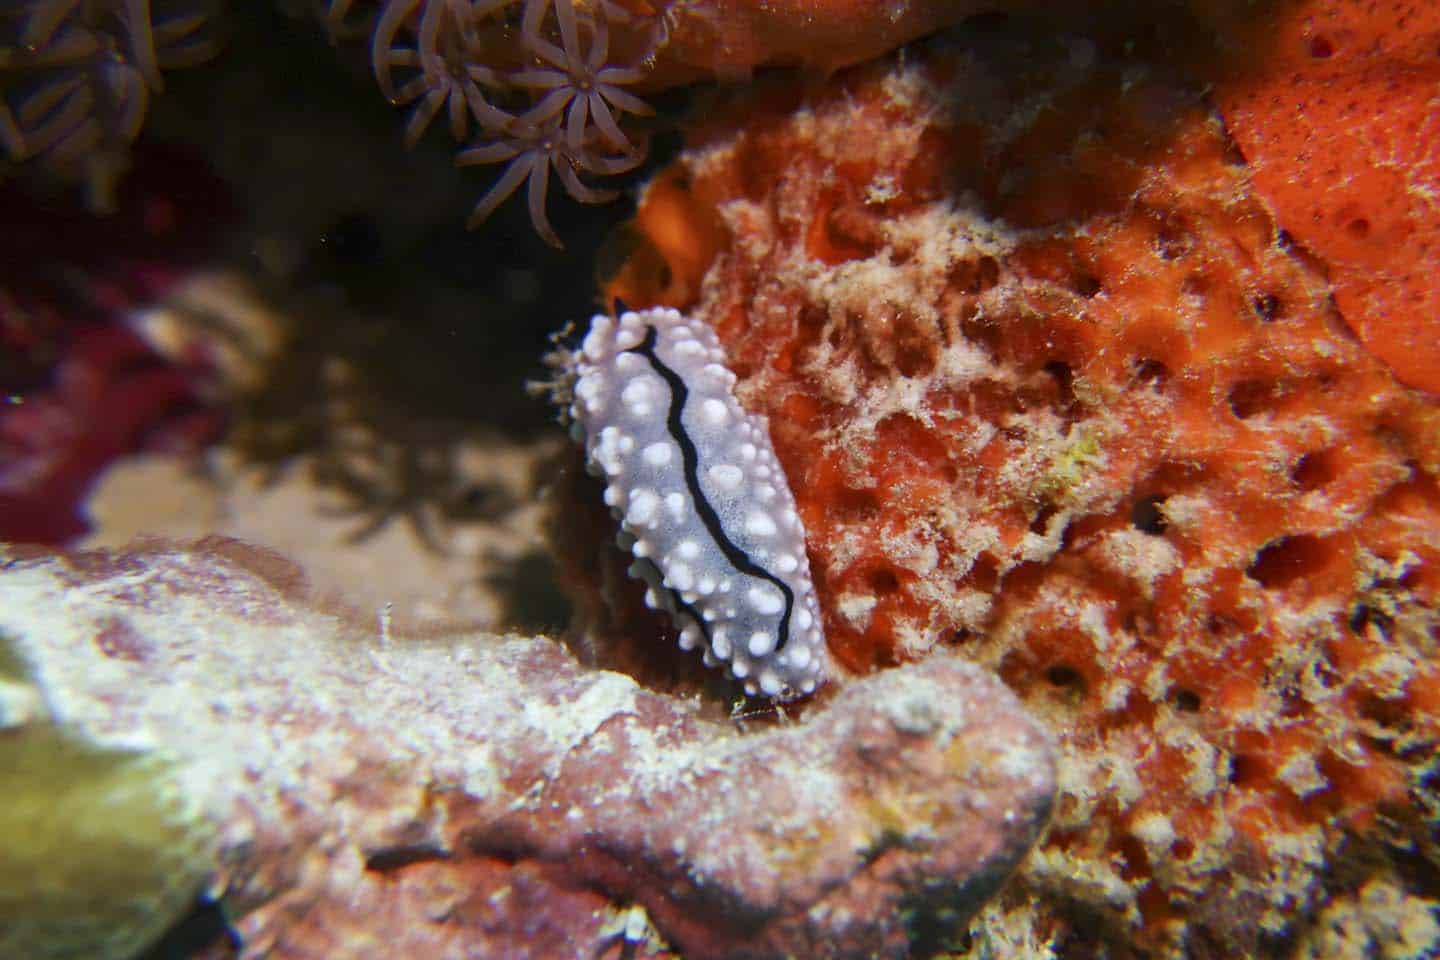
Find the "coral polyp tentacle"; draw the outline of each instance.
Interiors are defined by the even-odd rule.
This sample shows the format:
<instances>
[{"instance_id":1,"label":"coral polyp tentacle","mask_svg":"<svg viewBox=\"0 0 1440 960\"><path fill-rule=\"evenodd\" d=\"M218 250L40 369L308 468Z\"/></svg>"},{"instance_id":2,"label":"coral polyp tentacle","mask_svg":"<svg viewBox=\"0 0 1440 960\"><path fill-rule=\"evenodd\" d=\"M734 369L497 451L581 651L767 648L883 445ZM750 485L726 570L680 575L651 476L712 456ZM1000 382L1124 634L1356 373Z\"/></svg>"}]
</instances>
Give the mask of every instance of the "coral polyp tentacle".
<instances>
[{"instance_id":1,"label":"coral polyp tentacle","mask_svg":"<svg viewBox=\"0 0 1440 960\"><path fill-rule=\"evenodd\" d=\"M528 207L537 233L554 247L562 246L545 213L551 171L571 197L583 203L604 203L616 193L587 184L583 175L616 175L643 163L647 143L622 128L623 117L653 114L643 99L624 89L648 76L645 66L611 62L611 24L628 31L631 55L639 38L642 62L653 53L656 16L643 17L613 3L578 4L570 0L389 0L381 5L371 40L372 70L382 93L393 105L411 107L403 138L408 147L417 144L442 110L447 111L451 138L465 145L456 162L465 166L498 162L510 163L476 206L468 222L472 228L487 219L501 203L528 181ZM331 0L328 19L337 23L349 13L353 0ZM472 142L472 118L479 132Z\"/></svg>"},{"instance_id":2,"label":"coral polyp tentacle","mask_svg":"<svg viewBox=\"0 0 1440 960\"><path fill-rule=\"evenodd\" d=\"M129 147L139 134L152 95L163 90L162 70L198 64L217 53L218 43L203 27L212 21L212 2L192 2L192 12L158 17L150 0L13 0L0 15L0 152L14 162L35 161L60 178L84 180L90 192L89 206L100 211L113 209L117 177L128 165Z\"/></svg>"}]
</instances>

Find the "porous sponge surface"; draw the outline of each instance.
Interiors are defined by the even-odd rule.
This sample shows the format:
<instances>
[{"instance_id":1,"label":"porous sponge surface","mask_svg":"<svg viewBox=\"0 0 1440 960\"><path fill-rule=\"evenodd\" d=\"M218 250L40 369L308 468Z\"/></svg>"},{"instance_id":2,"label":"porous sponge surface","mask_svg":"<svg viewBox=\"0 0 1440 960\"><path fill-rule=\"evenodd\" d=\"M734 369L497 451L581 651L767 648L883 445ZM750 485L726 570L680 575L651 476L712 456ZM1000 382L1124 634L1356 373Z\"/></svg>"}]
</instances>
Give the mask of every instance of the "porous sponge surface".
<instances>
[{"instance_id":1,"label":"porous sponge surface","mask_svg":"<svg viewBox=\"0 0 1440 960\"><path fill-rule=\"evenodd\" d=\"M1253 169L1256 185L1297 240L1325 260L1338 307L1362 341L1406 383L1440 395L1440 205L1435 202L1440 173L1440 6L1426 0L1310 0L1284 6L1236 36L1234 45L1246 67L1218 83L1215 100Z\"/></svg>"},{"instance_id":2,"label":"porous sponge surface","mask_svg":"<svg viewBox=\"0 0 1440 960\"><path fill-rule=\"evenodd\" d=\"M1000 41L943 43L841 78L804 100L777 94L768 111L750 102L744 128L717 119L647 192L637 223L650 242L610 289L630 303L691 302L725 342L742 404L771 418L773 442L796 492L833 657L860 672L956 646L993 667L1063 739L1062 796L1050 836L1025 867L1027 931L1052 946L1100 936L1163 955L1210 945L1224 953L1251 951L1294 933L1297 915L1331 901L1330 884L1371 876L1420 917L1434 903L1397 880L1393 851L1436 867L1435 745L1439 737L1440 407L1402 384L1346 328L1318 266L1290 244L1252 188L1251 172L1198 92L1137 65L1109 65L1084 43L1030 39L1020 51Z\"/></svg>"}]
</instances>

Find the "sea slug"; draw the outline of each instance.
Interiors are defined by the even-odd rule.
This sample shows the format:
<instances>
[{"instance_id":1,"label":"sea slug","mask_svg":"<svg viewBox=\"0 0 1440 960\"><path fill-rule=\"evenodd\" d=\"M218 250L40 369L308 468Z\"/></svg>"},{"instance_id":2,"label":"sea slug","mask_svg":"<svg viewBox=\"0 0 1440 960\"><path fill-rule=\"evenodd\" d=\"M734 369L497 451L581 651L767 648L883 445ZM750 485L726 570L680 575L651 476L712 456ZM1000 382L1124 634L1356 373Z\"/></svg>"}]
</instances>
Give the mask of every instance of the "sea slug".
<instances>
[{"instance_id":1,"label":"sea slug","mask_svg":"<svg viewBox=\"0 0 1440 960\"><path fill-rule=\"evenodd\" d=\"M731 391L736 379L712 329L671 309L658 308L612 317L597 315L573 360L572 433L586 448L589 470L606 480L605 500L622 524L617 542L636 557L629 573L648 582L646 604L669 612L680 629L679 645L684 649L702 648L707 666L726 665L748 694L784 701L812 693L826 676L826 650L806 552L804 531L783 469L773 453L766 418L745 412Z\"/></svg>"}]
</instances>

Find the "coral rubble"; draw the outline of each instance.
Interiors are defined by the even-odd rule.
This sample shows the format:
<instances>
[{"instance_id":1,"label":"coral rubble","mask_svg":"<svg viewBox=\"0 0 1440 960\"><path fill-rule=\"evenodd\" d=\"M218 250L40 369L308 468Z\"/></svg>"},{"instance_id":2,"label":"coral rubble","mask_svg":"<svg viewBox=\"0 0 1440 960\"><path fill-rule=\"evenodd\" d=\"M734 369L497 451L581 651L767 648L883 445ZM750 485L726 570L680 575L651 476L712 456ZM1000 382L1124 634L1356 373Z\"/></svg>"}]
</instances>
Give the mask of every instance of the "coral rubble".
<instances>
[{"instance_id":1,"label":"coral rubble","mask_svg":"<svg viewBox=\"0 0 1440 960\"><path fill-rule=\"evenodd\" d=\"M1423 878L1439 868L1436 744L1440 744L1440 405L1402 384L1353 338L1331 300L1325 277L1278 227L1220 121L1195 87L1136 60L1114 62L1088 41L987 24L838 77L822 91L749 92L733 110L715 109L672 169L647 190L636 222L645 244L607 291L633 307L663 302L699 315L720 332L745 406L770 418L775 446L796 491L833 655L857 673L955 648L991 666L1062 739L1061 794L1055 826L1022 871L1023 881L977 928L976 950L1028 943L1044 955L1090 949L1221 956L1276 949L1307 929L1315 910L1349 915L1337 892L1366 883L1418 918L1437 904Z\"/></svg>"},{"instance_id":2,"label":"coral rubble","mask_svg":"<svg viewBox=\"0 0 1440 960\"><path fill-rule=\"evenodd\" d=\"M552 640L478 635L409 641L312 606L298 571L274 555L219 538L192 545L56 556L13 552L0 556L0 627L56 721L92 750L142 747L166 758L184 794L215 826L219 841L209 890L226 908L247 958L500 957L902 957L913 943L936 944L997 887L1043 825L1055 786L1049 738L990 673L948 654L852 683L800 722L748 731L700 718L693 703L643 691L627 676L583 669ZM87 889L96 912L112 904L108 891ZM7 811L5 829L25 831ZM53 893L28 891L42 905Z\"/></svg>"}]
</instances>

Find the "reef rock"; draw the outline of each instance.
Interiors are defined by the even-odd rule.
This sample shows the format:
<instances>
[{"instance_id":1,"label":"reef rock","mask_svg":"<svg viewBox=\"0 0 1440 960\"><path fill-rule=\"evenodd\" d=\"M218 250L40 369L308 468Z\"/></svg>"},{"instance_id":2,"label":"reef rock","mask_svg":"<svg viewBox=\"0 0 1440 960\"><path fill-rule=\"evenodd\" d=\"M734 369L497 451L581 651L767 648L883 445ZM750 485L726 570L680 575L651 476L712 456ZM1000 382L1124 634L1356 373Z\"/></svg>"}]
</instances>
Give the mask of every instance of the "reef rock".
<instances>
[{"instance_id":1,"label":"reef rock","mask_svg":"<svg viewBox=\"0 0 1440 960\"><path fill-rule=\"evenodd\" d=\"M1023 870L1025 881L976 928L977 953L1027 942L1038 952L1137 950L1150 955L1248 955L1289 942L1344 890L1370 883L1416 914L1435 907L1440 809L1434 795L1440 727L1440 405L1402 383L1356 339L1335 308L1324 272L1279 228L1199 85L1135 59L1114 61L1087 40L987 22L839 76L822 90L754 92L709 112L680 159L646 191L635 225L642 244L607 292L634 307L664 302L704 319L720 333L743 406L769 417L775 448L796 493L832 656L857 673L955 648L992 666L1063 742L1057 824Z\"/></svg>"},{"instance_id":2,"label":"reef rock","mask_svg":"<svg viewBox=\"0 0 1440 960\"><path fill-rule=\"evenodd\" d=\"M104 817L85 805L109 802L92 777L52 783L57 805L90 825L67 836L90 857L141 847L122 842L136 824L177 822L174 878L197 880L197 864L234 926L242 958L443 957L901 957L915 944L940 943L998 886L1047 820L1054 782L1049 740L993 675L948 653L848 685L799 720L745 730L701 717L695 703L645 691L621 674L585 669L549 639L470 635L414 641L314 606L297 571L282 559L232 541L213 539L187 547L158 546L121 552L0 555L0 635L5 639L5 704L46 704L45 722L93 752L119 752L157 770L135 809L151 812L159 795L176 816ZM46 865L16 874L34 825L7 808L0 852L0 928L27 918L31 939L5 940L7 957L49 956L46 929L77 928L112 909L120 891ZM71 956L126 956L134 939L112 949L98 939ZM39 722L37 710L5 712L11 734ZM13 736L0 743L7 781L17 767ZM95 875L113 880L123 865L101 864ZM176 897L153 901L174 912Z\"/></svg>"}]
</instances>

